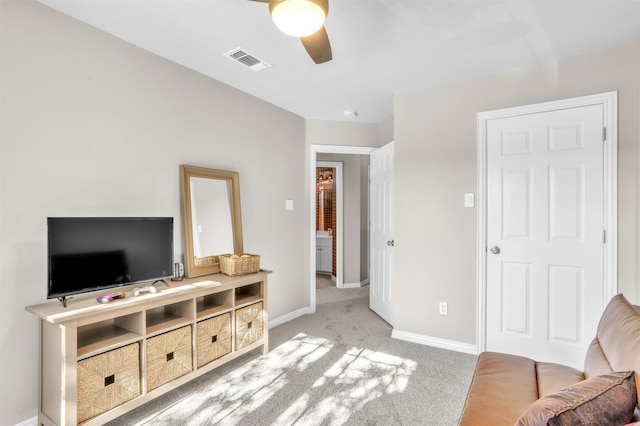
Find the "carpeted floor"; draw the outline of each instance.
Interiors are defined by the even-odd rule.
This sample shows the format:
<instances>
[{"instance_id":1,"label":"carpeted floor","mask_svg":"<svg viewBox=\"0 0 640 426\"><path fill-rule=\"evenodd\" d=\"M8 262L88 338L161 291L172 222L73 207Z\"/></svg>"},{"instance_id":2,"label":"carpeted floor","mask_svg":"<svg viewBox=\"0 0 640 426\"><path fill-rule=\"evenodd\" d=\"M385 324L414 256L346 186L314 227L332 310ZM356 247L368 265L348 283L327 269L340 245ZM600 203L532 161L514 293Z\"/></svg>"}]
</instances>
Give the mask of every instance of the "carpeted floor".
<instances>
[{"instance_id":1,"label":"carpeted floor","mask_svg":"<svg viewBox=\"0 0 640 426\"><path fill-rule=\"evenodd\" d=\"M368 287L353 289L338 289L334 287L317 289L317 313L299 318L271 329L269 333L271 351L264 357L256 350L196 379L185 385L144 405L113 421L110 425L333 425L456 425L474 369L476 357L390 338L391 327L368 308Z\"/></svg>"}]
</instances>

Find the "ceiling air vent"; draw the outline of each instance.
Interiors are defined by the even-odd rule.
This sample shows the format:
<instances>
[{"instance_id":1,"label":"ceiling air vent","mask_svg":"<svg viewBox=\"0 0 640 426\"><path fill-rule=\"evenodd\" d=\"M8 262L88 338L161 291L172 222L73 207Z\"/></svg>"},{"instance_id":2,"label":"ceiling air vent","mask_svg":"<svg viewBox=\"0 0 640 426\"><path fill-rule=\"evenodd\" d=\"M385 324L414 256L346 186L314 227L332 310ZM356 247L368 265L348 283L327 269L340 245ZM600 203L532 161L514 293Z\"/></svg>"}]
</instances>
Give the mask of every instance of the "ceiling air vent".
<instances>
[{"instance_id":1,"label":"ceiling air vent","mask_svg":"<svg viewBox=\"0 0 640 426\"><path fill-rule=\"evenodd\" d=\"M255 72L271 67L271 65L261 60L250 54L240 47L238 47L224 54L227 57L245 66Z\"/></svg>"}]
</instances>

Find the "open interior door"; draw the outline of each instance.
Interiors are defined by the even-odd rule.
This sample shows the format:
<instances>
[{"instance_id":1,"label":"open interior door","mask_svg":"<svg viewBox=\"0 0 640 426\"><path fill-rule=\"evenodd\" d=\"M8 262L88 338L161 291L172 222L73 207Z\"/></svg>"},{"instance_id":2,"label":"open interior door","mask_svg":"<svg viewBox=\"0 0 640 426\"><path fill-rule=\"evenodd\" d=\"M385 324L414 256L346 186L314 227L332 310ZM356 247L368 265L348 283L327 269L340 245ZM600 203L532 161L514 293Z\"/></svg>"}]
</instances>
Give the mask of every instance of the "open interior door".
<instances>
[{"instance_id":1,"label":"open interior door","mask_svg":"<svg viewBox=\"0 0 640 426\"><path fill-rule=\"evenodd\" d=\"M394 154L394 143L391 142L372 153L370 159L370 181L369 185L370 213L370 308L388 323L393 325L392 292L393 252L394 245L393 234L393 176Z\"/></svg>"}]
</instances>

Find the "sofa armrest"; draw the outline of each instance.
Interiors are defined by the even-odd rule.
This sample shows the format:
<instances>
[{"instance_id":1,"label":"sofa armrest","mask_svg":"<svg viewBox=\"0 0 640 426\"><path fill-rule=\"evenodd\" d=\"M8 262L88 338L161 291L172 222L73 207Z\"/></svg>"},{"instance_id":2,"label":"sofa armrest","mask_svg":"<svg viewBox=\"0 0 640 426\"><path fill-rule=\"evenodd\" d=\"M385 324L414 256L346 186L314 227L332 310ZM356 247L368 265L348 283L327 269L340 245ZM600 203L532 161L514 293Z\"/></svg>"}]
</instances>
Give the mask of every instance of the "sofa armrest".
<instances>
[{"instance_id":1,"label":"sofa armrest","mask_svg":"<svg viewBox=\"0 0 640 426\"><path fill-rule=\"evenodd\" d=\"M524 357L499 353L485 352L479 355L475 371L459 423L460 426L491 426L508 424L513 425L524 410L533 402L538 399L536 371L536 362Z\"/></svg>"}]
</instances>

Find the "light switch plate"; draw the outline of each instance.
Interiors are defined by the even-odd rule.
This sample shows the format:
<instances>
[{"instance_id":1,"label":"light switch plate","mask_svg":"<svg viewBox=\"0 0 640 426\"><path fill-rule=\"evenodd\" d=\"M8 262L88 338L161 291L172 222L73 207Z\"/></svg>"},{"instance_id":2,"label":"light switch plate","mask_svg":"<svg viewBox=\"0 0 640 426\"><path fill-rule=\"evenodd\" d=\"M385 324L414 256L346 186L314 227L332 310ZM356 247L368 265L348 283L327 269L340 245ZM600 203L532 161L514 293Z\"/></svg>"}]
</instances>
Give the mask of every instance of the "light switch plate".
<instances>
[{"instance_id":1,"label":"light switch plate","mask_svg":"<svg viewBox=\"0 0 640 426\"><path fill-rule=\"evenodd\" d=\"M467 207L474 207L474 193L466 193L464 196L464 206Z\"/></svg>"},{"instance_id":2,"label":"light switch plate","mask_svg":"<svg viewBox=\"0 0 640 426\"><path fill-rule=\"evenodd\" d=\"M286 200L286 210L291 211L295 210L294 209L293 204L293 200Z\"/></svg>"}]
</instances>

